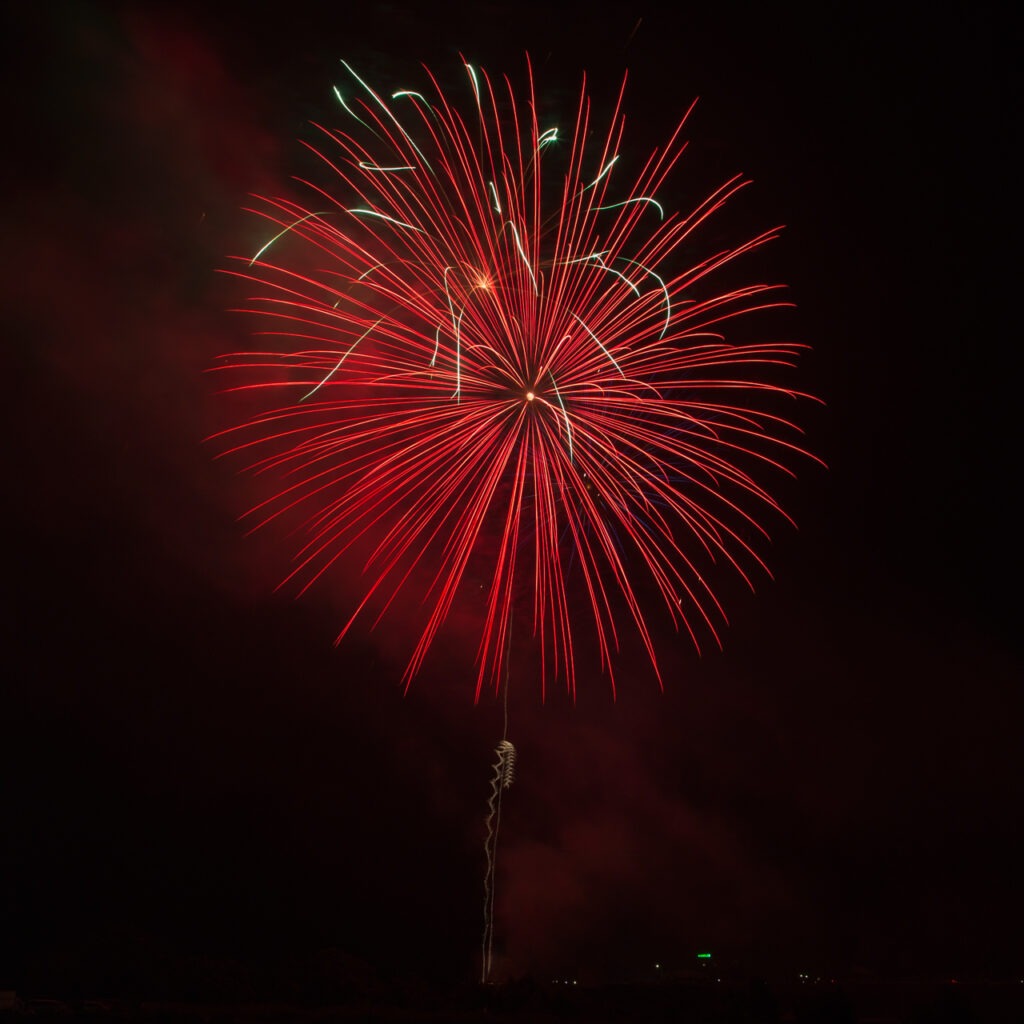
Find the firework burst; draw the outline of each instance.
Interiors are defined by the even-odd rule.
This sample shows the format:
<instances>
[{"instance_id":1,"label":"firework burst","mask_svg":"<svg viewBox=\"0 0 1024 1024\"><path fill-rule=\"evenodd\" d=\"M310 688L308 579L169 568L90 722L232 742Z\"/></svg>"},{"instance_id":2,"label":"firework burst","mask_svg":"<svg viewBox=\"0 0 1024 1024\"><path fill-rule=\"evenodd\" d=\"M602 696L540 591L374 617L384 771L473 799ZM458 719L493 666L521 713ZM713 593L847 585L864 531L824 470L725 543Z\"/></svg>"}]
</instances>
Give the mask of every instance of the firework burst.
<instances>
[{"instance_id":1,"label":"firework burst","mask_svg":"<svg viewBox=\"0 0 1024 1024\"><path fill-rule=\"evenodd\" d=\"M716 271L775 237L775 230L693 260L700 225L747 183L734 177L687 214L671 213L656 195L682 152L682 126L624 182L617 173L624 133L621 90L606 132L595 135L584 85L568 129L539 123L531 73L524 103L510 86L467 64L463 110L449 101L431 74L425 93L402 90L383 97L346 64L345 86L334 90L347 128L318 127L329 185L304 183L316 200L304 207L284 198L261 198L256 211L272 223L266 245L231 272L260 287L247 308L269 324L280 350L225 356L221 368L248 375L236 388L266 399L264 409L227 433L230 452L248 454L248 467L278 480L267 500L250 512L258 526L285 514L300 516L304 535L291 576L303 590L339 563L363 574L366 592L337 639L342 639L360 613L384 617L403 588L418 587L426 619L404 675L411 681L466 582L471 558L487 560L475 693L498 682L514 596L520 583L532 592L532 618L544 678L561 673L575 693L574 647L581 633L594 639L609 676L623 621L635 626L657 674L657 659L643 600L654 587L677 628L714 637L725 615L704 575L710 563L727 562L749 582L750 568L767 571L748 537L765 533L754 514L779 507L753 474L801 450L782 438L796 428L770 410L790 391L763 378L792 363L800 345L729 343L722 331L732 317L780 304L773 285L755 284L722 292L708 286Z\"/></svg>"}]
</instances>

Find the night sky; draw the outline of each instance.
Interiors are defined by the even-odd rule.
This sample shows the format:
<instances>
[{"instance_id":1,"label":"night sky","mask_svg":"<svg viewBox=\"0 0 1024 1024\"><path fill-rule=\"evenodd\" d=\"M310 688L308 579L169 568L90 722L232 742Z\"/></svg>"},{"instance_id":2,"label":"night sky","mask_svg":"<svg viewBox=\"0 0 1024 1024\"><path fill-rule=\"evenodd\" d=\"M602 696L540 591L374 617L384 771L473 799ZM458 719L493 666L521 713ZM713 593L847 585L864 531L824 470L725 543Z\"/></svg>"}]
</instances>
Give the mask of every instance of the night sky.
<instances>
[{"instance_id":1,"label":"night sky","mask_svg":"<svg viewBox=\"0 0 1024 1024\"><path fill-rule=\"evenodd\" d=\"M724 648L695 653L681 637L658 637L665 693L630 648L619 662L615 703L606 677L586 672L574 703L556 686L542 703L535 671L513 652L509 735L519 749L519 775L504 804L495 925L502 976L643 977L653 962L688 966L701 948L747 972L1024 977L1019 543L1018 316L1012 318L1019 165L1013 153L1020 83L1011 27L977 5L920 17L856 5L785 9L681 4L671 16L643 4L479 5L295 3L282 5L53 3L14 17L14 59L5 66L4 258L7 644L0 722L4 765L1 988L22 988L87 963L112 986L163 957L216 952L255 960L334 947L379 969L473 978L482 926L483 817L502 708L488 695L475 707L472 633L457 622L442 636L407 696L399 683L411 635L393 623L334 642L351 579L296 595L273 588L289 570L290 542L272 529L248 537L236 519L260 494L202 440L225 422L209 367L218 354L246 348L251 323L231 312L238 288L216 270L265 241L265 226L243 211L249 192L287 192L291 175L311 173L309 120L338 118L331 93L343 58L386 86L416 88L419 61L453 78L460 55L516 80L530 51L540 94L570 106L584 68L605 102L628 67L627 137L642 149L661 142L696 95L687 153L670 183L686 205L739 170L755 181L723 219L723 231L787 230L757 259L765 275L788 283L798 310L764 326L811 346L796 381L827 404L802 403L796 414L826 470L805 459L778 492L800 529L776 521L755 595L723 574Z\"/></svg>"}]
</instances>

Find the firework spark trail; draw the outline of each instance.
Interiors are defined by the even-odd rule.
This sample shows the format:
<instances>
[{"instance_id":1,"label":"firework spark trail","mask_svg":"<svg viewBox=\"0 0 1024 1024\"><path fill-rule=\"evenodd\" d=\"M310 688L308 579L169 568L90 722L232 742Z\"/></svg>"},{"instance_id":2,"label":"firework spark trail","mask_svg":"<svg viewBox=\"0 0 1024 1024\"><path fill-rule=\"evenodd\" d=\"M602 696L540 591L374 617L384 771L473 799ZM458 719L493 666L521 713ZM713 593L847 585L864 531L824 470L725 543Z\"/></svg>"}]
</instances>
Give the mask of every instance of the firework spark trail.
<instances>
[{"instance_id":1,"label":"firework spark trail","mask_svg":"<svg viewBox=\"0 0 1024 1024\"><path fill-rule=\"evenodd\" d=\"M304 181L314 199L307 209L285 198L262 199L257 210L270 223L269 240L232 272L258 289L245 305L281 342L280 351L237 353L220 366L243 376L231 391L266 397L265 411L222 435L254 472L278 477L277 489L250 513L257 525L301 515L305 535L291 576L304 590L341 560L365 576L364 590L338 641L363 612L379 622L405 588L419 589L425 620L403 677L408 686L480 558L492 560L478 652L477 698L486 682L498 689L515 580L532 579L533 627L541 652L541 680L560 674L575 694L576 591L583 592L602 666L610 675L623 621L633 624L658 674L645 588L653 586L673 623L699 644L705 630L716 640L725 613L711 588L708 563L727 562L752 586L751 567L765 568L751 538L767 534L757 521L756 507L782 512L759 478L803 451L785 437L798 430L775 407L800 393L773 382L781 368L792 366L802 346L790 342L730 343L724 333L740 316L784 305L773 285L757 283L715 292L714 274L775 238L775 229L696 259L690 256L699 228L748 182L734 176L685 215L673 212L661 189L686 146L680 139L689 109L670 139L627 180L622 84L606 133L595 132L585 84L568 125L539 124L531 75L526 104L482 69L466 64L464 104L450 100L427 71L433 92L377 91L345 63L346 79L336 91L344 128L317 126L325 143L311 149L336 179L330 187Z\"/></svg>"},{"instance_id":2,"label":"firework spark trail","mask_svg":"<svg viewBox=\"0 0 1024 1024\"><path fill-rule=\"evenodd\" d=\"M495 749L497 759L494 765L486 822L485 852L486 864L484 883L484 929L482 941L481 982L486 984L490 978L493 962L493 943L495 876L498 841L500 832L502 792L511 787L514 780L517 755L514 745L507 739L508 729L508 693L509 685L508 656L511 637L511 620L507 623L506 670L504 684L504 716L503 737Z\"/></svg>"},{"instance_id":3,"label":"firework spark trail","mask_svg":"<svg viewBox=\"0 0 1024 1024\"><path fill-rule=\"evenodd\" d=\"M484 887L485 891L484 906L484 929L482 945L482 982L486 983L490 977L493 961L494 883L497 849L501 818L501 797L504 790L509 788L514 780L516 757L515 746L504 738L495 749L497 759L493 767L493 776L491 782L491 795L488 801L488 815L486 820L487 834L485 841L486 867Z\"/></svg>"}]
</instances>

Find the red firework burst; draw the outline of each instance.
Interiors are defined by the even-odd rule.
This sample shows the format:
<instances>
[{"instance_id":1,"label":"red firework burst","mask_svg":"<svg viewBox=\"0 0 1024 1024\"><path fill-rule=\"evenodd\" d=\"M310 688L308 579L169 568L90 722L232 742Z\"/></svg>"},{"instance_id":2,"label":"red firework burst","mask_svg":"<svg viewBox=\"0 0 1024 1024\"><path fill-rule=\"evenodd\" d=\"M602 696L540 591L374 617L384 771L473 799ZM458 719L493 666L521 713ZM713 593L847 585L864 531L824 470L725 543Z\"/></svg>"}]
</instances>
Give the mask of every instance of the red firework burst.
<instances>
[{"instance_id":1,"label":"red firework burst","mask_svg":"<svg viewBox=\"0 0 1024 1024\"><path fill-rule=\"evenodd\" d=\"M573 645L578 626L569 581L575 575L606 670L618 645L617 620L632 620L658 673L638 575L652 580L672 619L698 643L697 626L712 633L724 614L699 565L725 559L750 583L743 563L765 567L744 534L763 531L746 506L779 508L750 473L800 449L777 436L794 427L770 411L774 395L796 393L756 378L771 366L790 365L800 346L787 343L729 344L721 331L730 317L782 304L763 283L701 296L710 274L775 237L774 230L695 262L681 257L699 226L747 182L733 177L687 215L667 213L655 195L684 148L678 129L626 184L615 173L624 126L621 90L606 135L592 147L588 94L581 91L570 136L539 125L531 75L524 106L511 87L466 64L467 119L450 103L432 75L430 95L403 90L383 99L346 64L351 90L337 93L352 133L318 126L326 142L314 151L337 176L329 189L305 182L317 195L315 211L282 198L261 198L260 213L276 225L271 240L235 274L262 286L248 311L273 320L282 351L230 355L223 367L250 373L238 390L285 397L233 430L244 432L229 451L253 453L250 469L277 473L275 492L252 512L263 523L298 509L306 535L292 575L306 587L339 561L355 558L366 579L365 594L338 639L365 608L383 615L403 588L420 586L427 620L405 671L408 686L466 581L470 557L489 559L476 691L499 678L516 579L529 582L543 675L562 672L574 693Z\"/></svg>"}]
</instances>

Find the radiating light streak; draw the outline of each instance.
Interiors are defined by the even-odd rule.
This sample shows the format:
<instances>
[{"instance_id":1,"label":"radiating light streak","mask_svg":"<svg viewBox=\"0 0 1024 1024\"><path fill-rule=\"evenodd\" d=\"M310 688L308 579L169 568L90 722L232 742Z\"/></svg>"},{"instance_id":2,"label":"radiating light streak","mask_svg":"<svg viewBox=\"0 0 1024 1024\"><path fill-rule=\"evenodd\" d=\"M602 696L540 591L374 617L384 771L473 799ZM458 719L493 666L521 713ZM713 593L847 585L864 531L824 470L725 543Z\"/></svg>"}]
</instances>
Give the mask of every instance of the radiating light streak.
<instances>
[{"instance_id":1,"label":"radiating light streak","mask_svg":"<svg viewBox=\"0 0 1024 1024\"><path fill-rule=\"evenodd\" d=\"M448 286L448 276L454 268L447 266L444 269L442 277L442 283L448 307L453 333L457 332L456 316L450 292Z\"/></svg>"},{"instance_id":2,"label":"radiating light streak","mask_svg":"<svg viewBox=\"0 0 1024 1024\"><path fill-rule=\"evenodd\" d=\"M651 197L642 196L628 199L618 203L597 207L594 209L597 211L603 211L621 208L632 203L647 203L655 206L659 213L659 220L664 220L664 210L660 203Z\"/></svg>"},{"instance_id":3,"label":"radiating light streak","mask_svg":"<svg viewBox=\"0 0 1024 1024\"><path fill-rule=\"evenodd\" d=\"M619 160L619 156L617 153L603 168L595 179L581 191L585 192L594 187L610 172L613 166Z\"/></svg>"},{"instance_id":4,"label":"radiating light streak","mask_svg":"<svg viewBox=\"0 0 1024 1024\"><path fill-rule=\"evenodd\" d=\"M239 259L236 276L259 290L245 303L267 325L258 335L265 351L238 354L226 363L241 394L264 410L222 437L262 480L277 479L276 490L251 511L255 526L296 518L305 538L290 576L304 590L334 568L359 582L340 640L359 616L393 614L404 592L423 588L402 607L423 609L403 681L408 685L456 610L463 616L471 566L492 565L480 616L477 693L500 678L514 593L531 595L543 690L553 673L575 694L579 650L590 648L608 675L625 626L634 628L657 678L656 639L646 593L657 593L670 620L700 646L726 619L713 589L715 563L733 568L745 582L765 568L753 538L767 535L761 513L784 517L764 474L786 471L799 450L779 402L802 396L782 381L802 347L788 342L734 343L728 330L735 317L780 305L767 285L714 287L720 271L774 237L773 231L699 253L700 228L743 183L732 178L686 215L656 222L637 208L668 187L668 175L685 145L677 132L623 190L610 175L624 140L621 108L596 129L583 92L572 120L558 131L539 129L532 85L528 102L518 100L511 86L498 98L483 70L471 68L461 108L438 91L408 94L421 108L406 129L372 89L340 130L323 129L323 149L313 149L334 179L311 188L314 206L347 211L366 225L358 240L288 199L263 199L277 237L308 220L278 263ZM295 400L296 373L310 391ZM391 230L374 231L368 217L390 223ZM600 152L599 174L584 178Z\"/></svg>"},{"instance_id":5,"label":"radiating light streak","mask_svg":"<svg viewBox=\"0 0 1024 1024\"><path fill-rule=\"evenodd\" d=\"M528 272L534 287L535 294L539 295L538 285L528 258L526 253L523 247L517 230L515 225L511 220L506 223L512 230L518 252Z\"/></svg>"},{"instance_id":6,"label":"radiating light streak","mask_svg":"<svg viewBox=\"0 0 1024 1024\"><path fill-rule=\"evenodd\" d=\"M386 265L383 263L375 263L355 279L358 283L362 281L377 269L379 269Z\"/></svg>"},{"instance_id":7,"label":"radiating light streak","mask_svg":"<svg viewBox=\"0 0 1024 1024\"><path fill-rule=\"evenodd\" d=\"M343 354L331 371L310 391L299 400L304 401L317 392L341 367L347 357L364 338L377 326L382 322L383 318L380 318L358 338L351 345Z\"/></svg>"},{"instance_id":8,"label":"radiating light streak","mask_svg":"<svg viewBox=\"0 0 1024 1024\"><path fill-rule=\"evenodd\" d=\"M361 215L375 217L413 231L422 232L423 229L416 227L416 226L389 216L380 212L363 208L349 208L345 211L354 215Z\"/></svg>"},{"instance_id":9,"label":"radiating light streak","mask_svg":"<svg viewBox=\"0 0 1024 1024\"><path fill-rule=\"evenodd\" d=\"M619 257L625 262L639 267L657 280L664 296L666 310L665 323L659 335L659 340L664 338L671 321L672 311L671 300L669 291L663 278L648 266L638 261L623 257Z\"/></svg>"},{"instance_id":10,"label":"radiating light streak","mask_svg":"<svg viewBox=\"0 0 1024 1024\"><path fill-rule=\"evenodd\" d=\"M337 99L345 111L354 119L376 135L375 131L349 107L336 85L332 87Z\"/></svg>"},{"instance_id":11,"label":"radiating light streak","mask_svg":"<svg viewBox=\"0 0 1024 1024\"><path fill-rule=\"evenodd\" d=\"M391 110L377 94L354 70L345 60L341 60L342 64L363 88L368 92L396 126L406 140L421 159L428 170L432 170L431 165L422 152Z\"/></svg>"},{"instance_id":12,"label":"radiating light streak","mask_svg":"<svg viewBox=\"0 0 1024 1024\"><path fill-rule=\"evenodd\" d=\"M410 165L394 166L383 166L375 165L360 161L358 165L360 169L373 172L387 173L403 171L412 171L416 170L415 166Z\"/></svg>"},{"instance_id":13,"label":"radiating light streak","mask_svg":"<svg viewBox=\"0 0 1024 1024\"><path fill-rule=\"evenodd\" d=\"M574 314L571 314L594 341L620 374L621 376L626 377L618 363L596 335L583 320Z\"/></svg>"},{"instance_id":14,"label":"radiating light streak","mask_svg":"<svg viewBox=\"0 0 1024 1024\"><path fill-rule=\"evenodd\" d=\"M475 69L470 64L466 63L464 65L470 76L476 101L478 106L480 105L480 89Z\"/></svg>"},{"instance_id":15,"label":"radiating light streak","mask_svg":"<svg viewBox=\"0 0 1024 1024\"><path fill-rule=\"evenodd\" d=\"M299 218L272 237L269 241L264 244L248 263L251 267L271 245L284 235L311 218L329 215L329 211L320 211L318 212L311 212Z\"/></svg>"},{"instance_id":16,"label":"radiating light streak","mask_svg":"<svg viewBox=\"0 0 1024 1024\"><path fill-rule=\"evenodd\" d=\"M607 272L619 278L640 298L641 292L634 282L624 275L607 264L603 259L604 253L592 253L585 256L568 260L562 261L562 265L569 265L577 263L590 261L597 262L600 267Z\"/></svg>"},{"instance_id":17,"label":"radiating light streak","mask_svg":"<svg viewBox=\"0 0 1024 1024\"><path fill-rule=\"evenodd\" d=\"M539 152L544 146L552 143L558 141L558 128L556 127L547 130L538 138L537 149Z\"/></svg>"},{"instance_id":18,"label":"radiating light streak","mask_svg":"<svg viewBox=\"0 0 1024 1024\"><path fill-rule=\"evenodd\" d=\"M572 431L571 426L566 408L558 388L556 379L549 369L549 373L556 397L563 414L565 424L569 458L571 462L573 458Z\"/></svg>"},{"instance_id":19,"label":"radiating light streak","mask_svg":"<svg viewBox=\"0 0 1024 1024\"><path fill-rule=\"evenodd\" d=\"M457 402L461 402L461 325L465 310L459 313L458 319L455 324L455 334L456 356L455 366L456 368L456 379L455 390L453 395Z\"/></svg>"}]
</instances>

